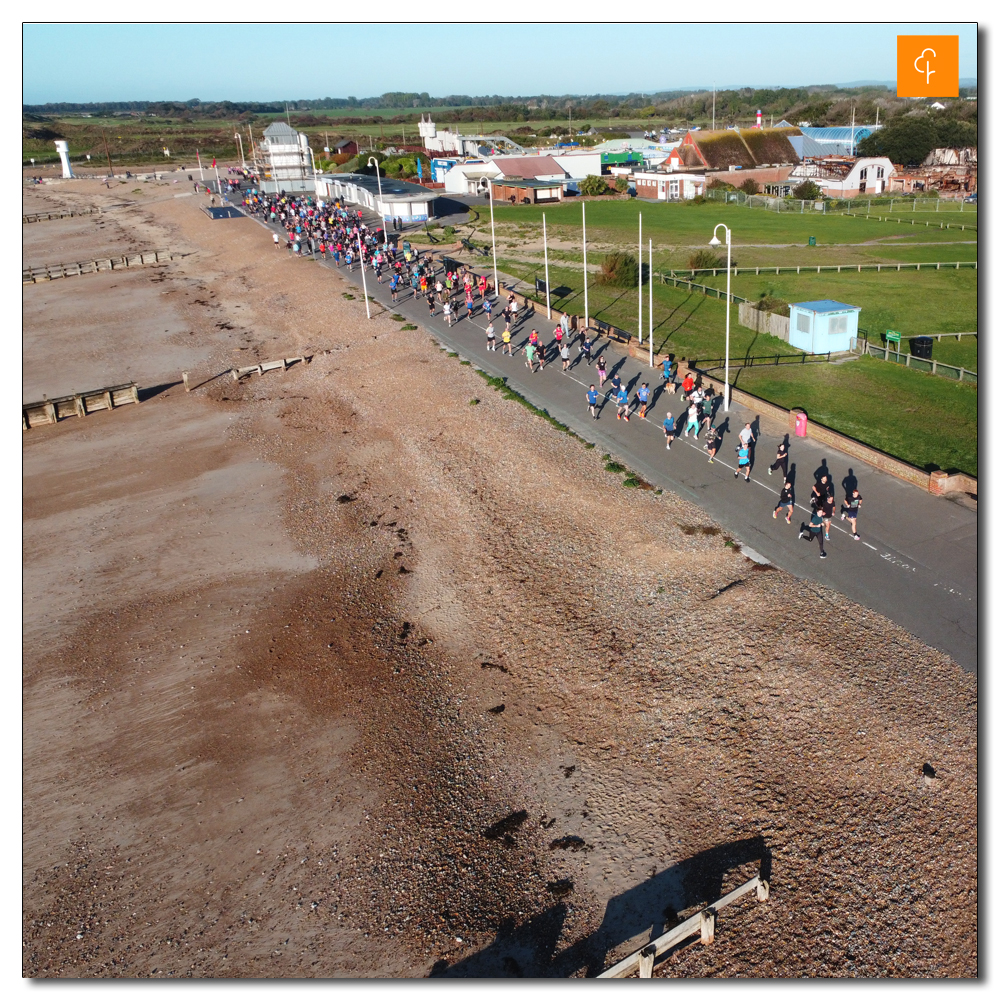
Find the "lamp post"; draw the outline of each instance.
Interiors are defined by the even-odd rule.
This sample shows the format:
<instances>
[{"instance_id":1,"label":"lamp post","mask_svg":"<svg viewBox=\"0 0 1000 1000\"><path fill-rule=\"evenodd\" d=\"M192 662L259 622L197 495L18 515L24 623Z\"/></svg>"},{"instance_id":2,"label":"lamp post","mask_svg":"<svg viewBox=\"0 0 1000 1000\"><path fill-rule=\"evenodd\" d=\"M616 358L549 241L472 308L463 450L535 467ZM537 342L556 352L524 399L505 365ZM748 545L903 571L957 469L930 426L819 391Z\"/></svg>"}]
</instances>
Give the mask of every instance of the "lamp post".
<instances>
[{"instance_id":1,"label":"lamp post","mask_svg":"<svg viewBox=\"0 0 1000 1000\"><path fill-rule=\"evenodd\" d=\"M551 320L551 308L549 282L549 269L547 249L547 239L546 216L543 212L543 241L545 261L545 274L546 296L547 319Z\"/></svg>"},{"instance_id":2,"label":"lamp post","mask_svg":"<svg viewBox=\"0 0 1000 1000\"><path fill-rule=\"evenodd\" d=\"M491 211L491 233L494 279L494 293L497 297L499 293L495 237L494 210L493 207L494 199L493 192L492 177L488 178L490 207Z\"/></svg>"},{"instance_id":3,"label":"lamp post","mask_svg":"<svg viewBox=\"0 0 1000 1000\"><path fill-rule=\"evenodd\" d=\"M246 162L243 149L241 136L238 131L233 134L238 143L241 159L243 171L247 170L246 169Z\"/></svg>"},{"instance_id":4,"label":"lamp post","mask_svg":"<svg viewBox=\"0 0 1000 1000\"><path fill-rule=\"evenodd\" d=\"M361 239L360 229L359 228L357 243L358 241L359 254L361 261L363 285L367 318L371 320L370 306L367 294L367 289L365 265L363 250L363 245Z\"/></svg>"},{"instance_id":5,"label":"lamp post","mask_svg":"<svg viewBox=\"0 0 1000 1000\"><path fill-rule=\"evenodd\" d=\"M653 337L653 283L652 260L652 241L650 237L649 241L648 264L650 272L649 295L649 345L650 367L653 367L654 360Z\"/></svg>"},{"instance_id":6,"label":"lamp post","mask_svg":"<svg viewBox=\"0 0 1000 1000\"><path fill-rule=\"evenodd\" d=\"M720 246L721 242L716 235L720 227L725 230L725 242L727 249L727 283L726 332L724 410L728 412L730 399L729 368L730 326L730 310L731 296L730 291L731 269L731 231L725 224L719 223L713 231L713 236L709 243L710 246Z\"/></svg>"},{"instance_id":7,"label":"lamp post","mask_svg":"<svg viewBox=\"0 0 1000 1000\"><path fill-rule=\"evenodd\" d=\"M375 165L379 194L379 202L380 214L383 225L383 232L384 246L387 246L387 239L386 226L384 212L384 205L381 186L380 173L378 168L379 164L376 157L370 156L367 162L368 166Z\"/></svg>"},{"instance_id":8,"label":"lamp post","mask_svg":"<svg viewBox=\"0 0 1000 1000\"><path fill-rule=\"evenodd\" d=\"M587 264L586 241L585 202L581 204L582 212L582 227L583 249L583 267L584 289L585 322L584 326L584 337L586 336L586 332L589 328L589 310Z\"/></svg>"},{"instance_id":9,"label":"lamp post","mask_svg":"<svg viewBox=\"0 0 1000 1000\"><path fill-rule=\"evenodd\" d=\"M642 279L642 215L640 211L639 216L638 264L638 333L639 343L641 346L642 340L642 302L643 298Z\"/></svg>"}]
</instances>

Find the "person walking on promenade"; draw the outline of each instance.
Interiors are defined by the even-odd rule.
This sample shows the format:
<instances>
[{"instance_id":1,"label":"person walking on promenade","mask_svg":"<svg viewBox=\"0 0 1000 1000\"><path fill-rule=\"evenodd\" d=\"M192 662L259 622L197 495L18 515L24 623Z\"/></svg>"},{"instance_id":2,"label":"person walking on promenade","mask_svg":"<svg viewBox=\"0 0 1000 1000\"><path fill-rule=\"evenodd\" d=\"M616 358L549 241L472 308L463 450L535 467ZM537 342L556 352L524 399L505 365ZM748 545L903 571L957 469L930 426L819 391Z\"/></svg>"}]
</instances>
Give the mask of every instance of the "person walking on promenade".
<instances>
[{"instance_id":1,"label":"person walking on promenade","mask_svg":"<svg viewBox=\"0 0 1000 1000\"><path fill-rule=\"evenodd\" d=\"M624 386L619 388L616 396L617 414L617 419L621 420L624 415L624 419L627 423L629 419L628 411L629 407L628 393Z\"/></svg>"},{"instance_id":2,"label":"person walking on promenade","mask_svg":"<svg viewBox=\"0 0 1000 1000\"><path fill-rule=\"evenodd\" d=\"M791 481L786 478L780 494L778 503L773 512L772 517L776 519L779 511L784 510L786 523L790 524L794 508L793 487Z\"/></svg>"},{"instance_id":3,"label":"person walking on promenade","mask_svg":"<svg viewBox=\"0 0 1000 1000\"><path fill-rule=\"evenodd\" d=\"M643 383L637 391L636 396L637 407L639 411L639 417L646 420L646 411L650 395L650 391L647 383Z\"/></svg>"},{"instance_id":4,"label":"person walking on promenade","mask_svg":"<svg viewBox=\"0 0 1000 1000\"><path fill-rule=\"evenodd\" d=\"M827 557L824 546L822 519L818 511L814 510L810 516L810 521L808 525L803 524L799 534L799 538L804 538L811 542L814 538L819 541L820 555L821 560Z\"/></svg>"},{"instance_id":5,"label":"person walking on promenade","mask_svg":"<svg viewBox=\"0 0 1000 1000\"><path fill-rule=\"evenodd\" d=\"M599 394L598 391L592 383L586 395L589 408L591 415L594 420L598 419L596 409ZM564 350L568 351L568 346Z\"/></svg>"},{"instance_id":6,"label":"person walking on promenade","mask_svg":"<svg viewBox=\"0 0 1000 1000\"><path fill-rule=\"evenodd\" d=\"M607 367L605 359L602 355L598 360L597 365L597 373L599 380L599 389L603 389L604 382L607 378Z\"/></svg>"},{"instance_id":7,"label":"person walking on promenade","mask_svg":"<svg viewBox=\"0 0 1000 1000\"><path fill-rule=\"evenodd\" d=\"M748 449L755 443L756 438L752 430L751 425L748 421L738 435L741 442L746 445Z\"/></svg>"},{"instance_id":8,"label":"person walking on promenade","mask_svg":"<svg viewBox=\"0 0 1000 1000\"><path fill-rule=\"evenodd\" d=\"M582 352L587 361L588 367L592 364L592 360L591 354L592 350L592 344L588 336L584 340L582 347Z\"/></svg>"},{"instance_id":9,"label":"person walking on promenade","mask_svg":"<svg viewBox=\"0 0 1000 1000\"><path fill-rule=\"evenodd\" d=\"M493 309L492 302L484 296L483 299L482 308L488 322L491 320L492 310Z\"/></svg>"},{"instance_id":10,"label":"person walking on promenade","mask_svg":"<svg viewBox=\"0 0 1000 1000\"><path fill-rule=\"evenodd\" d=\"M784 439L778 444L775 462L770 465L768 469L768 474L771 475L775 469L781 468L783 478L788 476L788 435L785 435Z\"/></svg>"},{"instance_id":11,"label":"person walking on promenade","mask_svg":"<svg viewBox=\"0 0 1000 1000\"><path fill-rule=\"evenodd\" d=\"M738 465L737 469L734 473L734 477L738 477L741 470L745 473L745 481L749 483L750 467L750 451L749 446L741 442L740 446L736 450L738 461Z\"/></svg>"},{"instance_id":12,"label":"person walking on promenade","mask_svg":"<svg viewBox=\"0 0 1000 1000\"><path fill-rule=\"evenodd\" d=\"M442 310L444 319L449 329L453 324L453 312L451 304L447 301L443 303Z\"/></svg>"},{"instance_id":13,"label":"person walking on promenade","mask_svg":"<svg viewBox=\"0 0 1000 1000\"><path fill-rule=\"evenodd\" d=\"M278 233L273 233L273 242L275 249L280 249L280 239Z\"/></svg>"},{"instance_id":14,"label":"person walking on promenade","mask_svg":"<svg viewBox=\"0 0 1000 1000\"><path fill-rule=\"evenodd\" d=\"M857 489L853 489L850 495L843 504L841 510L841 520L847 519L851 525L852 536L854 540L860 540L860 536L857 531L857 520L862 499L861 495Z\"/></svg>"},{"instance_id":15,"label":"person walking on promenade","mask_svg":"<svg viewBox=\"0 0 1000 1000\"><path fill-rule=\"evenodd\" d=\"M663 422L663 429L666 440L666 449L670 451L672 442L676 434L676 430L675 421L671 412L668 411Z\"/></svg>"}]
</instances>

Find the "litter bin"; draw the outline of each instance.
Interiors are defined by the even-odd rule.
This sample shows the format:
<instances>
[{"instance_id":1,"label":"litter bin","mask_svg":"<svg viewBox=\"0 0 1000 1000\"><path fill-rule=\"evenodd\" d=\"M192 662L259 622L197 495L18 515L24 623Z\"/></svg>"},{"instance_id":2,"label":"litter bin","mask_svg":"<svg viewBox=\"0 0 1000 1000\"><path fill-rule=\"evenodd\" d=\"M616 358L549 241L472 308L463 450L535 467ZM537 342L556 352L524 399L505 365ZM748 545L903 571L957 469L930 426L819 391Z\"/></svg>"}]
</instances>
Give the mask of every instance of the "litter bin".
<instances>
[{"instance_id":1,"label":"litter bin","mask_svg":"<svg viewBox=\"0 0 1000 1000\"><path fill-rule=\"evenodd\" d=\"M808 245L811 246L816 246L817 244L816 237L811 235L808 239Z\"/></svg>"},{"instance_id":2,"label":"litter bin","mask_svg":"<svg viewBox=\"0 0 1000 1000\"><path fill-rule=\"evenodd\" d=\"M910 338L909 343L911 355L918 358L930 360L932 356L932 352L933 338L925 336Z\"/></svg>"},{"instance_id":3,"label":"litter bin","mask_svg":"<svg viewBox=\"0 0 1000 1000\"><path fill-rule=\"evenodd\" d=\"M807 414L802 411L795 411L795 428L794 432L797 437L807 437Z\"/></svg>"}]
</instances>

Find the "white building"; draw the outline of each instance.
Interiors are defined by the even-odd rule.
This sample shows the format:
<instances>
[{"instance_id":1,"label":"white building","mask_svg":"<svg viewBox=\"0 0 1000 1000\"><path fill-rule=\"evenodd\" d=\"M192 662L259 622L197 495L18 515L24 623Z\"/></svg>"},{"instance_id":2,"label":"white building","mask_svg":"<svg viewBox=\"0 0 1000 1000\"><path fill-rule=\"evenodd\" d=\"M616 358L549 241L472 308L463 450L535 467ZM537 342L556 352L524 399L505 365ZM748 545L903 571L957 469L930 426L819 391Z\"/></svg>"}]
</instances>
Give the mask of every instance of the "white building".
<instances>
[{"instance_id":1,"label":"white building","mask_svg":"<svg viewBox=\"0 0 1000 1000\"><path fill-rule=\"evenodd\" d=\"M263 189L270 190L303 191L312 189L314 183L312 157L307 135L298 132L285 122L277 121L265 128L260 148L265 160Z\"/></svg>"},{"instance_id":2,"label":"white building","mask_svg":"<svg viewBox=\"0 0 1000 1000\"><path fill-rule=\"evenodd\" d=\"M704 195L707 177L703 174L676 172L651 172L637 172L633 175L637 197L652 200L677 201L692 199L699 195Z\"/></svg>"},{"instance_id":3,"label":"white building","mask_svg":"<svg viewBox=\"0 0 1000 1000\"><path fill-rule=\"evenodd\" d=\"M426 221L434 216L437 193L415 184L390 178L356 174L322 174L316 177L315 188L317 197L326 201L338 199L351 204L361 205L378 214L387 223L398 216L404 223Z\"/></svg>"},{"instance_id":4,"label":"white building","mask_svg":"<svg viewBox=\"0 0 1000 1000\"><path fill-rule=\"evenodd\" d=\"M889 179L896 171L889 157L863 157L853 160L832 156L828 161L820 158L800 163L791 171L788 180L793 187L806 180L811 180L818 185L825 197L852 198L867 194L869 196L880 194L889 188Z\"/></svg>"},{"instance_id":5,"label":"white building","mask_svg":"<svg viewBox=\"0 0 1000 1000\"><path fill-rule=\"evenodd\" d=\"M429 113L425 118L422 114L419 126L419 134L428 153L441 153L462 156L474 156L487 155L494 151L500 151L514 153L524 153L523 147L506 136L478 134L474 135L466 135L446 129L438 131Z\"/></svg>"}]
</instances>

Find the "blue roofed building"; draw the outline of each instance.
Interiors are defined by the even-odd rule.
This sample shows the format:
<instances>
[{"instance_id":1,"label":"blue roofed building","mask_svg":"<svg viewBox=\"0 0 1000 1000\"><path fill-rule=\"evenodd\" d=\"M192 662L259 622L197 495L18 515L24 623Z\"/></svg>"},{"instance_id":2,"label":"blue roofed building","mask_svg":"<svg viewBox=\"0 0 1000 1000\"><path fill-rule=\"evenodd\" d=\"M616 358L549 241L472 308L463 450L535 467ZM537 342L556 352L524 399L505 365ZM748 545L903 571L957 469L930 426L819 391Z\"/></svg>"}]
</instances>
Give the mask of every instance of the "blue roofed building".
<instances>
[{"instance_id":1,"label":"blue roofed building","mask_svg":"<svg viewBox=\"0 0 1000 1000\"><path fill-rule=\"evenodd\" d=\"M813 353L837 352L850 350L851 340L857 337L860 308L834 300L824 299L791 304L789 320L789 341L790 345L806 352Z\"/></svg>"}]
</instances>

